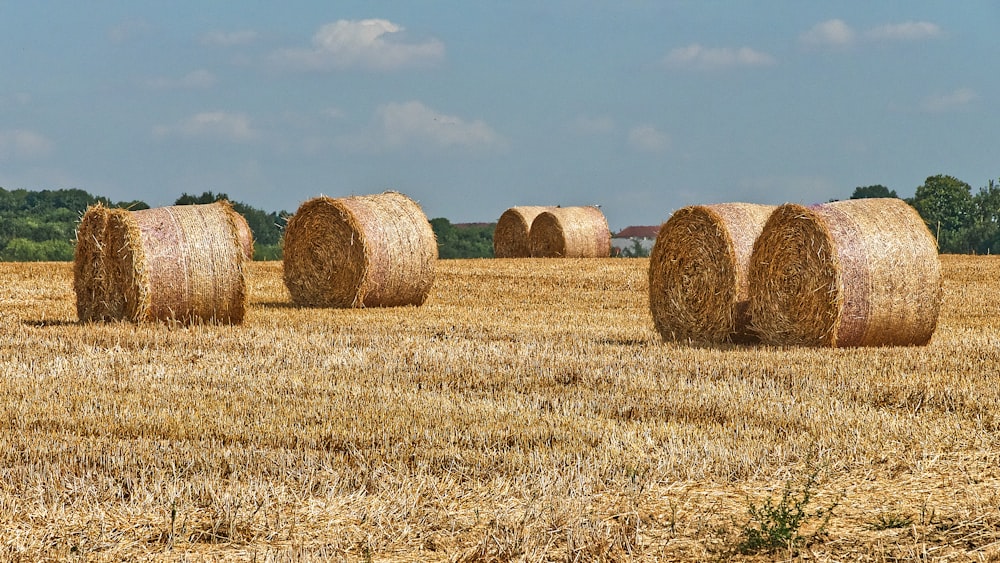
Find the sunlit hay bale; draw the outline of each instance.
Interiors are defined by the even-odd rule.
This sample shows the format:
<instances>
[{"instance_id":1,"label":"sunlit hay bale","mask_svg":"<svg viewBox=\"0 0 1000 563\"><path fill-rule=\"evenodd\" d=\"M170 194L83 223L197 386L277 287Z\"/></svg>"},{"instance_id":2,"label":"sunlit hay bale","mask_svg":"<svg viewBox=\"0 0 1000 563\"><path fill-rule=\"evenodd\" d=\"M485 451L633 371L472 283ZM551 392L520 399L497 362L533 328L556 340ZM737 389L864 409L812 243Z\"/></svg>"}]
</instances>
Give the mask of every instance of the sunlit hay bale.
<instances>
[{"instance_id":1,"label":"sunlit hay bale","mask_svg":"<svg viewBox=\"0 0 1000 563\"><path fill-rule=\"evenodd\" d=\"M76 302L78 318L82 320L107 320L108 283L106 262L105 233L111 210L99 204L90 207L81 219L77 232L77 241L74 257L74 291L77 297Z\"/></svg>"},{"instance_id":2,"label":"sunlit hay bale","mask_svg":"<svg viewBox=\"0 0 1000 563\"><path fill-rule=\"evenodd\" d=\"M894 345L924 345L930 340L936 328L942 297L942 276L935 240L917 212L902 200L894 198L880 198L843 201L807 207L794 204L782 205L771 215L754 247L749 268L751 325L765 343L840 347Z\"/></svg>"},{"instance_id":3,"label":"sunlit hay bale","mask_svg":"<svg viewBox=\"0 0 1000 563\"><path fill-rule=\"evenodd\" d=\"M254 238L253 233L245 217L238 212L234 212L234 218L241 247L248 261L252 261L254 256Z\"/></svg>"},{"instance_id":4,"label":"sunlit hay bale","mask_svg":"<svg viewBox=\"0 0 1000 563\"><path fill-rule=\"evenodd\" d=\"M76 293L78 315L81 321L126 320L134 322L155 321L175 321L188 324L201 321L237 324L242 322L247 304L246 258L239 239L236 214L226 201L211 204L164 207L132 212L124 209L107 209L100 206L92 206L82 218L78 236L74 268L74 286Z\"/></svg>"},{"instance_id":5,"label":"sunlit hay bale","mask_svg":"<svg viewBox=\"0 0 1000 563\"><path fill-rule=\"evenodd\" d=\"M496 225L493 236L494 254L495 258L526 258L531 256L531 248L529 234L532 223L539 214L553 208L546 206L520 206L507 209L500 217Z\"/></svg>"},{"instance_id":6,"label":"sunlit hay bale","mask_svg":"<svg viewBox=\"0 0 1000 563\"><path fill-rule=\"evenodd\" d=\"M728 342L745 343L755 342L756 338L749 332L747 267L753 246L774 206L740 203L721 204L685 207L675 212L661 228L651 253L648 273L650 309L656 329L664 340L712 344Z\"/></svg>"},{"instance_id":7,"label":"sunlit hay bale","mask_svg":"<svg viewBox=\"0 0 1000 563\"><path fill-rule=\"evenodd\" d=\"M284 239L284 280L294 303L305 306L334 307L379 307L421 305L426 299L433 283L438 252L435 235L425 215L417 203L401 193L389 191L381 194L340 198L318 197L305 202L288 222Z\"/></svg>"},{"instance_id":8,"label":"sunlit hay bale","mask_svg":"<svg viewBox=\"0 0 1000 563\"><path fill-rule=\"evenodd\" d=\"M564 207L551 208L537 215L532 223L529 234L532 257L549 258L557 257L566 258L602 258L610 256L610 231L605 217L599 208L590 206Z\"/></svg>"}]
</instances>

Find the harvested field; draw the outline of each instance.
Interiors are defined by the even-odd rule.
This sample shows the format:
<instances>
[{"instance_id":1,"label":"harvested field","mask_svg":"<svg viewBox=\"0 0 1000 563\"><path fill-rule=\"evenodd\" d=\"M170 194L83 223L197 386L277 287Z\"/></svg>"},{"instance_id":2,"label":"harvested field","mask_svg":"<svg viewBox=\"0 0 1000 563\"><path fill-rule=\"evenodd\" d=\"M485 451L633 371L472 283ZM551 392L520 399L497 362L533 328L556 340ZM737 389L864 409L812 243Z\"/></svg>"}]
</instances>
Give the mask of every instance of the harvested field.
<instances>
[{"instance_id":1,"label":"harvested field","mask_svg":"<svg viewBox=\"0 0 1000 563\"><path fill-rule=\"evenodd\" d=\"M693 347L661 341L650 319L645 259L439 260L433 289L422 307L304 310L290 305L279 262L252 263L249 306L243 325L79 324L74 305L72 264L0 264L0 468L0 560L509 561L770 559L995 561L1000 543L1000 331L1000 258L943 256L944 298L936 335L926 347L854 348ZM834 507L823 534L812 536L823 518L806 518L796 548L739 553L751 507L779 501L786 484L796 490L811 473L817 476L806 513Z\"/></svg>"}]
</instances>

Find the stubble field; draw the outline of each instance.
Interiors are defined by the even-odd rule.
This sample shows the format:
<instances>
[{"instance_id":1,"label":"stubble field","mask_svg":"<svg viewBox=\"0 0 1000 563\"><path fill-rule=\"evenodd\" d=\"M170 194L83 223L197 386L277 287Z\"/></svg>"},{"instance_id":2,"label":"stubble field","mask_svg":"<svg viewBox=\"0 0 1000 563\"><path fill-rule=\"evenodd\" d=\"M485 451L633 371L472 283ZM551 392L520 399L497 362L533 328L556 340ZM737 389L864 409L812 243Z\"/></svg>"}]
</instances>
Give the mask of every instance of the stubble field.
<instances>
[{"instance_id":1,"label":"stubble field","mask_svg":"<svg viewBox=\"0 0 1000 563\"><path fill-rule=\"evenodd\" d=\"M349 310L295 308L282 284L280 262L253 264L250 308L243 326L193 326L76 323L70 263L0 265L0 560L526 561L801 559L820 560L996 560L1000 544L1000 259L944 256L945 296L938 331L928 347L831 350L735 346L710 348L661 343L649 317L645 260L440 260L429 301L420 308ZM751 532L796 512L803 514L783 547L753 547Z\"/></svg>"}]
</instances>

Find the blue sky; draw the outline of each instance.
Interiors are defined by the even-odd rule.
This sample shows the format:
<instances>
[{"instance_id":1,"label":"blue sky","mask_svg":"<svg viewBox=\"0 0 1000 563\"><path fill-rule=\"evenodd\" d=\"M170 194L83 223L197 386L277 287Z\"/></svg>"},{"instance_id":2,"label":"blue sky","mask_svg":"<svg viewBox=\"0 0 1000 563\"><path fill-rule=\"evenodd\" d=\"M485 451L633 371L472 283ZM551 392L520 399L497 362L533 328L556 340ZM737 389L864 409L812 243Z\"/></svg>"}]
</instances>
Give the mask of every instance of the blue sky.
<instances>
[{"instance_id":1,"label":"blue sky","mask_svg":"<svg viewBox=\"0 0 1000 563\"><path fill-rule=\"evenodd\" d=\"M81 188L117 200L143 199L153 205L169 205L183 192L216 191L267 210L294 210L310 196L366 194L395 188L419 201L429 217L447 217L454 222L493 221L510 205L601 205L614 231L635 224L659 224L684 205L733 201L810 203L848 197L856 186L883 184L907 197L931 174L952 174L977 188L1000 176L1000 4L990 1L936 2L751 2L595 0L533 2L397 1L356 2L9 2L0 4L0 186L9 189Z\"/></svg>"}]
</instances>

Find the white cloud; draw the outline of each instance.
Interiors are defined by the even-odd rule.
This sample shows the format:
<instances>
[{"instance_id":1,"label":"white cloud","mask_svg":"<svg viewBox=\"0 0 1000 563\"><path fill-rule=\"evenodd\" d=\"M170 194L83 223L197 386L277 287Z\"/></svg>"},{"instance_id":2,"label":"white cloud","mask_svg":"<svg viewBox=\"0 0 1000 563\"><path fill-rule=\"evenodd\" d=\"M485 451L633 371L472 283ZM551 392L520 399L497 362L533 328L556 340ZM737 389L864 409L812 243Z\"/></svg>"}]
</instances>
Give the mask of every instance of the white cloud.
<instances>
[{"instance_id":1,"label":"white cloud","mask_svg":"<svg viewBox=\"0 0 1000 563\"><path fill-rule=\"evenodd\" d=\"M53 142L43 135L33 131L22 129L12 129L10 130L0 130L0 158L15 158L22 159L39 158L47 155L52 151Z\"/></svg>"},{"instance_id":2,"label":"white cloud","mask_svg":"<svg viewBox=\"0 0 1000 563\"><path fill-rule=\"evenodd\" d=\"M400 103L389 103L378 108L376 112L376 122L372 130L359 136L341 138L337 141L341 147L354 149L375 150L397 149L405 147L415 147L423 149L463 149L468 150L503 149L507 142L482 120L469 121L435 111L416 100Z\"/></svg>"},{"instance_id":3,"label":"white cloud","mask_svg":"<svg viewBox=\"0 0 1000 563\"><path fill-rule=\"evenodd\" d=\"M696 43L688 46L674 49L667 53L663 60L664 64L671 67L721 68L739 66L765 66L775 64L775 59L770 55L748 47L732 48L709 48Z\"/></svg>"},{"instance_id":4,"label":"white cloud","mask_svg":"<svg viewBox=\"0 0 1000 563\"><path fill-rule=\"evenodd\" d=\"M238 113L216 112L203 112L184 119L174 125L160 126L155 127L153 131L154 135L159 137L174 136L194 138L195 137L204 137L236 142L247 142L258 138L258 133L252 127L249 119L246 115Z\"/></svg>"},{"instance_id":5,"label":"white cloud","mask_svg":"<svg viewBox=\"0 0 1000 563\"><path fill-rule=\"evenodd\" d=\"M940 112L958 109L968 106L980 98L978 93L971 89L967 88L961 88L945 94L932 96L925 99L920 106L923 111L932 112Z\"/></svg>"},{"instance_id":6,"label":"white cloud","mask_svg":"<svg viewBox=\"0 0 1000 563\"><path fill-rule=\"evenodd\" d=\"M872 41L912 41L932 38L940 36L942 32L939 26L931 22L917 21L909 21L904 23L886 24L868 29L862 34L861 39ZM832 19L817 24L799 36L803 43L811 46L845 48L854 45L858 40L858 35L845 21L838 19Z\"/></svg>"},{"instance_id":7,"label":"white cloud","mask_svg":"<svg viewBox=\"0 0 1000 563\"><path fill-rule=\"evenodd\" d=\"M671 140L667 135L661 132L651 125L641 125L632 128L628 134L628 141L631 146L637 150L644 152L662 152L668 150L671 145Z\"/></svg>"},{"instance_id":8,"label":"white cloud","mask_svg":"<svg viewBox=\"0 0 1000 563\"><path fill-rule=\"evenodd\" d=\"M146 86L155 89L200 89L209 88L215 85L217 80L214 74L209 71L203 69L199 69L191 72L180 78L169 78L163 77L151 79L146 81Z\"/></svg>"},{"instance_id":9,"label":"white cloud","mask_svg":"<svg viewBox=\"0 0 1000 563\"><path fill-rule=\"evenodd\" d=\"M304 70L327 70L353 68L376 70L389 70L438 62L444 57L445 48L442 42L433 38L422 42L410 43L392 41L393 36L402 32L404 28L387 20L379 19L356 20L340 20L322 26L312 38L312 47L305 49L287 49L276 52L272 58L277 63Z\"/></svg>"},{"instance_id":10,"label":"white cloud","mask_svg":"<svg viewBox=\"0 0 1000 563\"><path fill-rule=\"evenodd\" d=\"M584 134L591 135L605 134L613 132L616 126L615 120L607 116L598 116L594 117L588 116L579 116L572 121L572 129L577 132Z\"/></svg>"},{"instance_id":11,"label":"white cloud","mask_svg":"<svg viewBox=\"0 0 1000 563\"><path fill-rule=\"evenodd\" d=\"M820 46L847 47L854 43L855 37L855 33L851 27L842 20L838 19L832 19L817 24L800 36L800 40L807 45Z\"/></svg>"},{"instance_id":12,"label":"white cloud","mask_svg":"<svg viewBox=\"0 0 1000 563\"><path fill-rule=\"evenodd\" d=\"M918 40L938 37L942 33L940 27L933 23L920 21L911 21L897 24L887 24L870 29L865 34L870 38L876 40Z\"/></svg>"},{"instance_id":13,"label":"white cloud","mask_svg":"<svg viewBox=\"0 0 1000 563\"><path fill-rule=\"evenodd\" d=\"M201 41L202 45L219 46L227 47L251 43L258 38L258 32L250 30L243 30L234 32L216 31L209 32L202 36Z\"/></svg>"}]
</instances>

